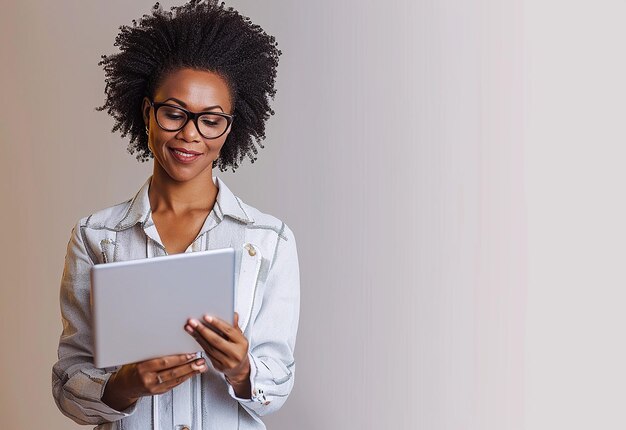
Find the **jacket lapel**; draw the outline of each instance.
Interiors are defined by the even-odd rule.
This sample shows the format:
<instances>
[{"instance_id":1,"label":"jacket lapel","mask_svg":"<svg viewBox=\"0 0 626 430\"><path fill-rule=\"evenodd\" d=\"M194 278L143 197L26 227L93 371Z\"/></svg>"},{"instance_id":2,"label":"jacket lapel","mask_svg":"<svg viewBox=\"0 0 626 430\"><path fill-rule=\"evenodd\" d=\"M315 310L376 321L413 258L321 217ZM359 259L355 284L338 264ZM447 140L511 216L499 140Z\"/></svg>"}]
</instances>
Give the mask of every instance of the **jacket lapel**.
<instances>
[{"instance_id":1,"label":"jacket lapel","mask_svg":"<svg viewBox=\"0 0 626 430\"><path fill-rule=\"evenodd\" d=\"M238 275L236 282L235 309L239 316L239 326L244 333L251 318L254 302L258 278L261 266L262 258L259 246L246 242L238 252L240 260L240 265Z\"/></svg>"}]
</instances>

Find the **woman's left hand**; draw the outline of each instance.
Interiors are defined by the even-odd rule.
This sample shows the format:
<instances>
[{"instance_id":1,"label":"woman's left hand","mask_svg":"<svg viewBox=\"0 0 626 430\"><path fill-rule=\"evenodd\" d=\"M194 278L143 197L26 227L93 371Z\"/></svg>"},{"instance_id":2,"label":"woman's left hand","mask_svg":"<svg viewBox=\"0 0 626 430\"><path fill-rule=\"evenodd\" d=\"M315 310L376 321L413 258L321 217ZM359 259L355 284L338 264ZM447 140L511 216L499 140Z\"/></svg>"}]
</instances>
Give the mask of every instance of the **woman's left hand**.
<instances>
[{"instance_id":1,"label":"woman's left hand","mask_svg":"<svg viewBox=\"0 0 626 430\"><path fill-rule=\"evenodd\" d=\"M250 364L248 356L249 343L238 325L238 313L234 313L234 326L218 318L204 315L202 322L192 318L188 320L185 329L202 347L216 370L223 372L229 382L233 387L238 397L245 398L250 398Z\"/></svg>"}]
</instances>

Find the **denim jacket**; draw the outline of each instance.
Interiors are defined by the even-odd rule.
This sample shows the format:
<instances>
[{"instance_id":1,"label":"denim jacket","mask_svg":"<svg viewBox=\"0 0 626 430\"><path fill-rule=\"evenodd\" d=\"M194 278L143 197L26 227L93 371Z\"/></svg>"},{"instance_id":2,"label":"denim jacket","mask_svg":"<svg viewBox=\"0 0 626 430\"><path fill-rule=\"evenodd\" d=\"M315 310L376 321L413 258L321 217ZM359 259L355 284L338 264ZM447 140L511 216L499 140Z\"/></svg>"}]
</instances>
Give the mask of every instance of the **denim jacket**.
<instances>
[{"instance_id":1,"label":"denim jacket","mask_svg":"<svg viewBox=\"0 0 626 430\"><path fill-rule=\"evenodd\" d=\"M280 408L293 388L295 367L294 350L299 314L299 268L294 235L285 223L244 203L229 190L220 178L213 178L219 189L215 204L198 235L186 252L232 247L237 250L235 309L240 314L239 325L249 342L252 399L238 398L222 374L210 366L207 372L194 376L167 393L143 397L125 411L114 410L101 400L108 379L117 368L95 368L93 364L90 298L90 268L97 264L158 256L167 254L152 219L148 195L150 177L133 199L81 219L73 229L68 245L60 291L60 303L63 327L59 342L58 359L52 370L52 390L57 405L62 412L79 424L95 424L97 429L221 429L265 429L260 417Z\"/></svg>"}]
</instances>

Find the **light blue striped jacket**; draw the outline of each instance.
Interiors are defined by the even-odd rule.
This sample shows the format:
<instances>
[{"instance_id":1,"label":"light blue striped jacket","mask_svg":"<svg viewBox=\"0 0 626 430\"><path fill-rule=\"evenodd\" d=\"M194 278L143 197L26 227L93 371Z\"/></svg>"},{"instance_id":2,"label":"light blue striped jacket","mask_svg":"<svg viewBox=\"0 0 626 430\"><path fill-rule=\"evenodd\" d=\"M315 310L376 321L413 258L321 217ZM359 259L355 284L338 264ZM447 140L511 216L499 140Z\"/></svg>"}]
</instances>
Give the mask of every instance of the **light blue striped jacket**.
<instances>
[{"instance_id":1,"label":"light blue striped jacket","mask_svg":"<svg viewBox=\"0 0 626 430\"><path fill-rule=\"evenodd\" d=\"M59 342L58 359L52 370L52 391L59 410L79 424L96 424L98 429L182 429L186 427L192 430L265 429L260 417L280 408L293 388L295 367L294 350L299 314L299 270L295 239L292 232L283 222L244 203L229 190L221 179L213 177L219 189L216 202L197 237L185 252L231 247L238 249L235 309L240 315L239 324L249 342L249 355L251 366L252 399L239 399L223 376L209 365L209 371L193 377L169 392L158 396L144 397L125 411L116 411L100 401L108 378L117 368L98 369L93 366L90 300L90 269L95 264L165 255L165 251L152 220L148 196L150 177L134 198L80 220L73 230L68 246L60 292L60 303L63 327Z\"/></svg>"}]
</instances>

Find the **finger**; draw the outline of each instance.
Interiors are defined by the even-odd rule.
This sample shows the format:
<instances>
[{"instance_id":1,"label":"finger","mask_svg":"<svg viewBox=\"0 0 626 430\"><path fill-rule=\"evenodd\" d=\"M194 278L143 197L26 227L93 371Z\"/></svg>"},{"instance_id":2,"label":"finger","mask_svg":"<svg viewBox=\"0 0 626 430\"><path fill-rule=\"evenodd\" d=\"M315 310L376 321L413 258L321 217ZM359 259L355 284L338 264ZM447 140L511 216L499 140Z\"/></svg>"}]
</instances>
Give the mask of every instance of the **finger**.
<instances>
[{"instance_id":1,"label":"finger","mask_svg":"<svg viewBox=\"0 0 626 430\"><path fill-rule=\"evenodd\" d=\"M205 360L201 358L186 364L165 370L164 371L156 372L156 379L159 384L167 383L178 378L187 374L187 373L196 371L201 372L207 369L207 365Z\"/></svg>"},{"instance_id":2,"label":"finger","mask_svg":"<svg viewBox=\"0 0 626 430\"><path fill-rule=\"evenodd\" d=\"M234 326L230 324L219 318L208 315L203 315L203 322L208 324L217 329L224 334L227 339L231 340L240 334L239 330L234 327L238 327L237 326L236 322Z\"/></svg>"},{"instance_id":3,"label":"finger","mask_svg":"<svg viewBox=\"0 0 626 430\"><path fill-rule=\"evenodd\" d=\"M154 371L156 372L174 367L179 366L186 363L190 360L195 358L195 354L181 354L177 355L173 355L160 357L153 359L147 360L141 363L146 371Z\"/></svg>"},{"instance_id":4,"label":"finger","mask_svg":"<svg viewBox=\"0 0 626 430\"><path fill-rule=\"evenodd\" d=\"M220 360L215 354L215 350L211 351L206 351L206 356L212 364L213 368L221 372L223 372L225 368L226 370L226 365L224 361Z\"/></svg>"},{"instance_id":5,"label":"finger","mask_svg":"<svg viewBox=\"0 0 626 430\"><path fill-rule=\"evenodd\" d=\"M208 358L214 363L214 367L218 368L220 370L228 366L234 359L234 358L226 354L222 351L217 348L213 347L209 345L209 348L205 350Z\"/></svg>"},{"instance_id":6,"label":"finger","mask_svg":"<svg viewBox=\"0 0 626 430\"><path fill-rule=\"evenodd\" d=\"M181 384L190 378L198 374L203 373L196 370L190 370L189 372L179 375L175 378L156 385L153 390L153 394L161 394L169 391L176 386Z\"/></svg>"},{"instance_id":7,"label":"finger","mask_svg":"<svg viewBox=\"0 0 626 430\"><path fill-rule=\"evenodd\" d=\"M185 329L198 343L212 360L214 367L223 367L223 366L228 358L221 350L217 348L213 345L200 333L188 324L185 327ZM218 335L215 336L223 341L223 339ZM210 332L213 332L209 329L206 329ZM217 362L217 366L215 366L215 362ZM199 326L203 326L200 323Z\"/></svg>"},{"instance_id":8,"label":"finger","mask_svg":"<svg viewBox=\"0 0 626 430\"><path fill-rule=\"evenodd\" d=\"M191 326L195 332L196 332L209 344L211 348L218 349L227 355L232 356L235 348L236 347L236 343L231 342L231 340L226 339L215 332L204 324L194 319L190 319L188 322L188 326Z\"/></svg>"},{"instance_id":9,"label":"finger","mask_svg":"<svg viewBox=\"0 0 626 430\"><path fill-rule=\"evenodd\" d=\"M234 314L234 327L240 331L241 331L240 327L239 326L239 315L236 311Z\"/></svg>"},{"instance_id":10,"label":"finger","mask_svg":"<svg viewBox=\"0 0 626 430\"><path fill-rule=\"evenodd\" d=\"M204 338L194 331L192 335L194 338L204 350L208 359L210 360L213 367L218 370L221 371L226 367L227 357L220 351L209 344Z\"/></svg>"}]
</instances>

